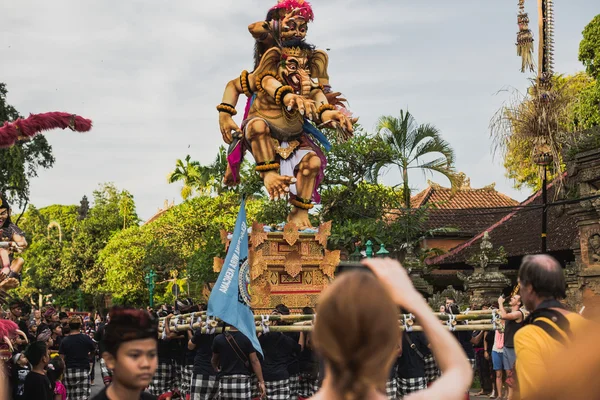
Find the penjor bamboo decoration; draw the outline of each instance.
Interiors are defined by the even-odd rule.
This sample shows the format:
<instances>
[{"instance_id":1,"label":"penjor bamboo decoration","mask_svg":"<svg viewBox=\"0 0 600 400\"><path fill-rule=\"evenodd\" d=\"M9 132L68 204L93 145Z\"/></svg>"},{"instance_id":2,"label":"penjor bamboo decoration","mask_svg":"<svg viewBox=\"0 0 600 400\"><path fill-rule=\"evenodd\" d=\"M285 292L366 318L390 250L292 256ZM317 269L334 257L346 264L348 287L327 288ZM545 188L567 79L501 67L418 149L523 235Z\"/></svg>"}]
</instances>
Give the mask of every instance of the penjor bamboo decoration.
<instances>
[{"instance_id":1,"label":"penjor bamboo decoration","mask_svg":"<svg viewBox=\"0 0 600 400\"><path fill-rule=\"evenodd\" d=\"M519 0L519 6L518 21L519 31L517 34L517 53L522 59L521 73L527 70L531 72L535 72L535 67L533 59L534 45L533 46L534 41L532 32L529 28L529 17L525 10L525 5L524 7L525 0Z\"/></svg>"}]
</instances>

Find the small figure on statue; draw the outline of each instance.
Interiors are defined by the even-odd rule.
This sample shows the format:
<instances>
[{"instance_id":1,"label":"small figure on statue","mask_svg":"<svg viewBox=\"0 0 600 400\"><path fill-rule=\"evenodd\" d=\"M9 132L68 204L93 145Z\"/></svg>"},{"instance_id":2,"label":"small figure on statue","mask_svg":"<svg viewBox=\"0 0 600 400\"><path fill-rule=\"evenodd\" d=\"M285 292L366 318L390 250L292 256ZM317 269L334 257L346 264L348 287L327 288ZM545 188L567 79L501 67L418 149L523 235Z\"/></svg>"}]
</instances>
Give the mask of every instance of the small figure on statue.
<instances>
[{"instance_id":1,"label":"small figure on statue","mask_svg":"<svg viewBox=\"0 0 600 400\"><path fill-rule=\"evenodd\" d=\"M14 257L14 253L21 253L28 245L23 232L20 228L11 221L10 214L11 212L9 204L4 196L0 196L0 259L2 268L1 273L10 278L19 279L25 261L19 257Z\"/></svg>"}]
</instances>

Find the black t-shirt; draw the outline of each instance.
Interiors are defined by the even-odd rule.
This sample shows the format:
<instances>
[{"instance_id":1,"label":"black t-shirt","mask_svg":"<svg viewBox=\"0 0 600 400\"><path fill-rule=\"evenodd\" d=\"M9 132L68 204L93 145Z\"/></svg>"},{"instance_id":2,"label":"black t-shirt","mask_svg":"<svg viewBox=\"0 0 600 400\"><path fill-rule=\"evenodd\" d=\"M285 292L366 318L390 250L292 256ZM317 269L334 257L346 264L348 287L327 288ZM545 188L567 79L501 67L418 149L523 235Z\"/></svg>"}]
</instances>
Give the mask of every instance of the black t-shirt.
<instances>
[{"instance_id":1,"label":"black t-shirt","mask_svg":"<svg viewBox=\"0 0 600 400\"><path fill-rule=\"evenodd\" d=\"M60 349L60 344L61 344L64 337L62 336L56 336L56 338L53 338L53 344L50 348L50 350L57 351Z\"/></svg>"},{"instance_id":2,"label":"black t-shirt","mask_svg":"<svg viewBox=\"0 0 600 400\"><path fill-rule=\"evenodd\" d=\"M473 346L470 342L472 335L470 331L455 331L453 333L460 343L464 350L468 359L475 359L475 354Z\"/></svg>"},{"instance_id":3,"label":"black t-shirt","mask_svg":"<svg viewBox=\"0 0 600 400\"><path fill-rule=\"evenodd\" d=\"M42 375L34 372L30 372L25 379L24 392L23 400L53 400L54 396L54 392L50 381L46 375Z\"/></svg>"},{"instance_id":4,"label":"black t-shirt","mask_svg":"<svg viewBox=\"0 0 600 400\"><path fill-rule=\"evenodd\" d=\"M424 356L425 356L424 352L427 347L427 342L423 332L406 332L402 338L402 354L398 360L398 376L403 379L425 377L425 367L423 359L418 353L419 352ZM409 337L412 343L415 348L411 348Z\"/></svg>"},{"instance_id":5,"label":"black t-shirt","mask_svg":"<svg viewBox=\"0 0 600 400\"><path fill-rule=\"evenodd\" d=\"M99 352L101 356L105 349L105 347L103 341L105 330L105 325L102 321L98 326L98 329L96 330L94 339L98 344Z\"/></svg>"},{"instance_id":6,"label":"black t-shirt","mask_svg":"<svg viewBox=\"0 0 600 400\"><path fill-rule=\"evenodd\" d=\"M217 376L243 375L250 375L250 370L246 367L241 359L237 355L227 340L224 334L219 334L214 339L212 347L213 353L220 354L220 364L221 370ZM248 338L239 331L235 331L229 333L238 346L245 357L249 360L249 355L256 352Z\"/></svg>"},{"instance_id":7,"label":"black t-shirt","mask_svg":"<svg viewBox=\"0 0 600 400\"><path fill-rule=\"evenodd\" d=\"M196 351L196 349L192 350L187 349L187 341L186 343L185 362L185 364L183 365L189 366L193 366L195 361Z\"/></svg>"},{"instance_id":8,"label":"black t-shirt","mask_svg":"<svg viewBox=\"0 0 600 400\"><path fill-rule=\"evenodd\" d=\"M212 355L212 347L215 336L216 335L202 334L199 328L195 333L191 340L196 346L196 351L194 361L194 373L199 375L212 376L216 376L217 374L213 368L211 363Z\"/></svg>"},{"instance_id":9,"label":"black t-shirt","mask_svg":"<svg viewBox=\"0 0 600 400\"><path fill-rule=\"evenodd\" d=\"M179 364L183 364L185 360L186 356L187 348L187 343L188 341L187 336L184 338L179 338L170 340L171 350L171 359L175 361Z\"/></svg>"},{"instance_id":10,"label":"black t-shirt","mask_svg":"<svg viewBox=\"0 0 600 400\"><path fill-rule=\"evenodd\" d=\"M487 344L487 350L490 355L491 355L493 347L495 336L495 331L488 331L484 333L484 335L485 339L484 339Z\"/></svg>"},{"instance_id":11,"label":"black t-shirt","mask_svg":"<svg viewBox=\"0 0 600 400\"><path fill-rule=\"evenodd\" d=\"M481 348L485 347L484 346L483 334L482 334L478 342L472 346L476 349ZM471 338L474 339L481 333L483 332L481 331L473 331L471 334Z\"/></svg>"},{"instance_id":12,"label":"black t-shirt","mask_svg":"<svg viewBox=\"0 0 600 400\"><path fill-rule=\"evenodd\" d=\"M318 373L319 367L319 361L315 352L311 349L305 346L299 355L299 369L301 374L308 374L312 377L316 378Z\"/></svg>"},{"instance_id":13,"label":"black t-shirt","mask_svg":"<svg viewBox=\"0 0 600 400\"><path fill-rule=\"evenodd\" d=\"M95 351L95 344L92 339L85 335L80 333L81 334L70 335L63 338L59 350L59 354L64 354L66 368L84 369L89 371L90 365L89 353Z\"/></svg>"},{"instance_id":14,"label":"black t-shirt","mask_svg":"<svg viewBox=\"0 0 600 400\"><path fill-rule=\"evenodd\" d=\"M270 332L259 337L259 341L262 347L264 355L264 359L262 365L263 376L266 381L277 381L289 378L288 366L290 365L290 360L296 360L301 348L297 341L288 336L278 332Z\"/></svg>"},{"instance_id":15,"label":"black t-shirt","mask_svg":"<svg viewBox=\"0 0 600 400\"><path fill-rule=\"evenodd\" d=\"M170 342L171 341L159 339L158 342L157 349L157 353L159 361L169 361L171 358L171 352L172 346Z\"/></svg>"},{"instance_id":16,"label":"black t-shirt","mask_svg":"<svg viewBox=\"0 0 600 400\"><path fill-rule=\"evenodd\" d=\"M30 372L29 366L23 367L16 365L18 364L13 364L12 371L12 380L13 400L20 400L24 399L24 389L25 381L27 376Z\"/></svg>"},{"instance_id":17,"label":"black t-shirt","mask_svg":"<svg viewBox=\"0 0 600 400\"><path fill-rule=\"evenodd\" d=\"M288 361L288 372L290 376L296 375L300 373L299 357L300 349L295 353L296 354L291 355ZM299 343L300 333L298 332L286 332L284 334L292 339L295 343Z\"/></svg>"},{"instance_id":18,"label":"black t-shirt","mask_svg":"<svg viewBox=\"0 0 600 400\"><path fill-rule=\"evenodd\" d=\"M91 399L92 400L123 400L121 399L117 399L109 398L106 393L107 388L106 386L103 390ZM158 398L157 397L147 392L143 391L140 395L139 400L155 400Z\"/></svg>"}]
</instances>

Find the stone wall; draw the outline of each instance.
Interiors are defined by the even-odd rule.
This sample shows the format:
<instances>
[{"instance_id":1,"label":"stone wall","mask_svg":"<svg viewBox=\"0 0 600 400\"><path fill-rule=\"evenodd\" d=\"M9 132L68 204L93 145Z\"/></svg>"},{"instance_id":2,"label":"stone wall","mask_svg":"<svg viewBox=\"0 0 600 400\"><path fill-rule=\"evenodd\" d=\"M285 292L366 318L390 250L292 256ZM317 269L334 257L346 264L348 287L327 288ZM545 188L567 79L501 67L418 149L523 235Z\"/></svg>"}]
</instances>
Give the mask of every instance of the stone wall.
<instances>
[{"instance_id":1,"label":"stone wall","mask_svg":"<svg viewBox=\"0 0 600 400\"><path fill-rule=\"evenodd\" d=\"M594 198L600 195L600 130L596 129L578 135L586 140L576 141L567 145L564 153L567 163L567 189L569 194L580 201L569 205L569 214L576 219L579 231L579 243L574 243L576 261L567 268L566 273L568 288L568 304L578 310L585 305L584 315L590 317L600 317L600 197ZM586 144L585 148L582 143Z\"/></svg>"}]
</instances>

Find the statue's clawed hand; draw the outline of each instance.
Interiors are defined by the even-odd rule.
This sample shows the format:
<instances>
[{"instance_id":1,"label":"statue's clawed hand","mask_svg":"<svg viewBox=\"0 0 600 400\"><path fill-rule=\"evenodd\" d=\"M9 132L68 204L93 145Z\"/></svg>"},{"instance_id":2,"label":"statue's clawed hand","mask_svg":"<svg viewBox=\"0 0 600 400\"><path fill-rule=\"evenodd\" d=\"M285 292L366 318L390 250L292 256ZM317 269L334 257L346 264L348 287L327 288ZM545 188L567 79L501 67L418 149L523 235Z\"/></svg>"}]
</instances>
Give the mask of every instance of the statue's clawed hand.
<instances>
[{"instance_id":1,"label":"statue's clawed hand","mask_svg":"<svg viewBox=\"0 0 600 400\"><path fill-rule=\"evenodd\" d=\"M318 116L317 113L316 102L300 95L290 93L286 95L283 101L288 111L292 111L293 109L297 109L301 115L304 115L311 120L316 120Z\"/></svg>"},{"instance_id":2,"label":"statue's clawed hand","mask_svg":"<svg viewBox=\"0 0 600 400\"><path fill-rule=\"evenodd\" d=\"M231 144L233 140L232 132L239 132L241 131L238 125L236 124L231 115L223 112L219 113L219 123L220 129L224 142L228 144Z\"/></svg>"}]
</instances>

